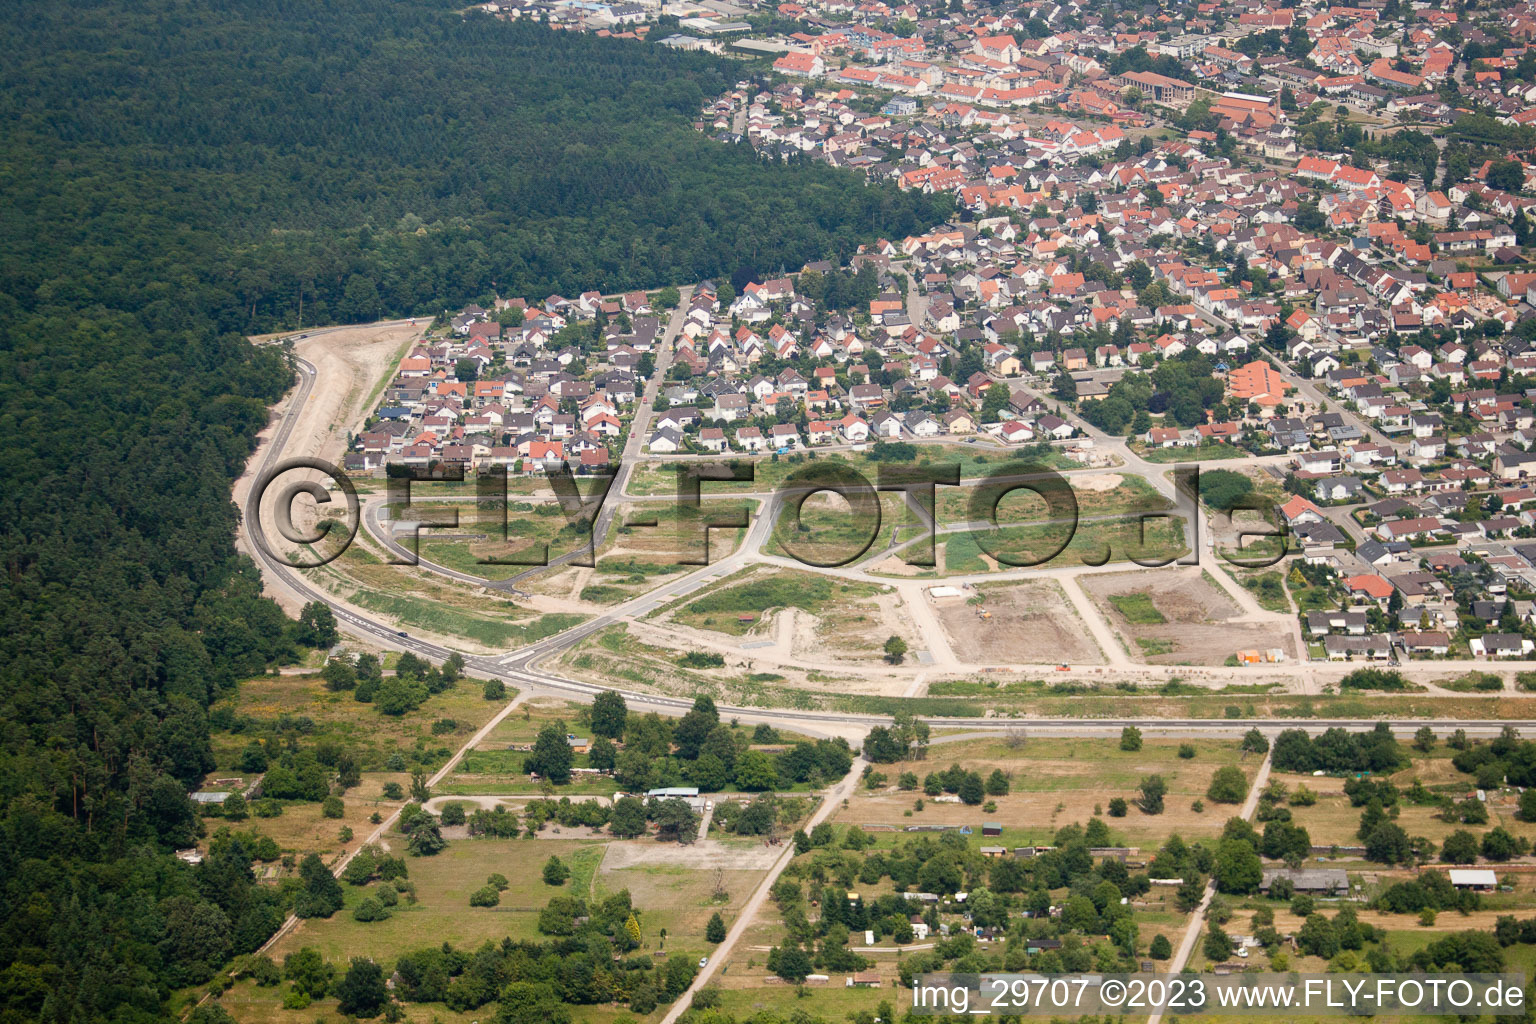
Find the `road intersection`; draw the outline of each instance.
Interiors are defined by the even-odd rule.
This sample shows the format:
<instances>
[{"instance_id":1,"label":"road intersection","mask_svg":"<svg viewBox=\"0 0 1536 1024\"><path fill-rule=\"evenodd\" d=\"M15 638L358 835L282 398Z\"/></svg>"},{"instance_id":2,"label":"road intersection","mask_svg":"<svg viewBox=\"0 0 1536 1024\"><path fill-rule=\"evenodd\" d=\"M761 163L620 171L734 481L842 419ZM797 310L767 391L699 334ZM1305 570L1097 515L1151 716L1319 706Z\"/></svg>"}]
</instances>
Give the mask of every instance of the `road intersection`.
<instances>
[{"instance_id":1,"label":"road intersection","mask_svg":"<svg viewBox=\"0 0 1536 1024\"><path fill-rule=\"evenodd\" d=\"M909 610L926 600L925 589L937 581L957 587L1003 580L1054 579L1064 584L1110 664L1094 673L1106 677L1127 673L1153 681L1177 675L1190 680L1213 680L1224 673L1173 666L1135 664L1126 659L1096 616L1072 595L1079 576L1130 570L1129 564L1020 568L927 580L894 578L869 571L877 559L871 555L846 566L818 568L765 552L783 496L781 492L753 492L762 503L739 546L710 564L676 576L647 592L611 607L573 627L508 653L463 653L469 670L478 676L500 678L526 691L586 700L607 687L562 676L544 665L552 658L610 626L631 622L753 564L803 569L850 581L898 588ZM254 516L242 518L242 540L269 579L301 601L322 601L332 608L343 628L384 648L403 649L438 662L456 652L447 644L404 633L390 621L367 614L314 584L276 555L268 536L253 530ZM593 528L594 548L610 530L620 503L659 499L623 494L635 466L644 462L642 451L652 402L663 378L687 302L687 292L669 320L658 356L658 367L644 391L612 488ZM257 458L258 476L274 469L284 457L301 453L289 451L294 422L317 382L314 364L297 357L298 387ZM880 715L741 707L728 710L744 720L794 722L811 731L855 731L884 720ZM1198 556L1208 574L1239 604L1244 617L1286 619L1288 629L1297 630L1295 615L1267 612L1218 565L1209 523L1201 522ZM1348 665L1316 665L1301 660L1265 667L1266 673L1293 680L1294 692L1316 693L1321 682L1343 674ZM1146 463L1120 439L1105 435L1094 440L1120 457L1126 472L1138 472L1165 496L1177 502L1173 481L1163 468ZM545 567L532 568L501 581L491 581L423 561L421 568L473 587L508 590ZM407 553L382 518L382 503L365 502L362 527L395 554ZM632 705L678 715L688 708L689 700L659 694L625 692ZM1145 726L1209 732L1223 725L1201 720L1146 719ZM1018 725L1019 719L988 717L951 723L987 729ZM1435 662L1432 671L1441 675L1487 666L1481 663ZM1030 719L1030 727L1077 728L1076 721ZM552 566L568 563L586 552L585 545L551 559ZM1187 508L1175 508L1186 523L1186 536L1195 535ZM943 639L939 624L930 621L923 634ZM326 328L296 336L313 337L346 328ZM1017 666L1020 670L1053 670L1055 666ZM1322 723L1310 718L1296 723L1316 727ZM959 658L950 668L965 670Z\"/></svg>"},{"instance_id":2,"label":"road intersection","mask_svg":"<svg viewBox=\"0 0 1536 1024\"><path fill-rule=\"evenodd\" d=\"M509 653L494 655L466 654L467 671L479 677L502 679L523 691L585 701L606 689L618 689L633 707L678 716L692 705L682 698L598 685L562 676L542 666L545 661L607 627L648 612L665 603L694 592L758 559L772 563L774 557L757 554L768 539L773 509L764 509L753 521L744 541L735 551L712 564L674 578L643 595L610 608L580 624ZM363 614L307 580L274 552L267 536L253 529L253 516L242 517L241 536L268 580L304 601L319 601L331 607L343 629L384 649L406 650L437 663L460 651L417 636L405 635L390 622ZM1078 719L976 717L943 719L942 725L982 730L1007 730L1026 725L1032 730L1098 736L1130 722L1146 730L1169 735L1240 736L1253 722L1180 718L1146 718L1109 723ZM747 721L766 721L819 734L863 730L888 721L888 716L848 712L721 706L721 713ZM299 383L293 402L259 455L260 472L270 471L284 456L295 415L314 384L314 368L298 359ZM1505 723L1532 729L1536 722L1451 719L1432 721L1414 719L1398 727L1404 736L1425 723L1438 728L1466 728L1471 734L1495 734ZM1318 729L1336 725L1359 728L1360 720L1306 718L1260 722L1266 728L1300 727ZM1156 670L1159 666L1136 666L1137 670Z\"/></svg>"}]
</instances>

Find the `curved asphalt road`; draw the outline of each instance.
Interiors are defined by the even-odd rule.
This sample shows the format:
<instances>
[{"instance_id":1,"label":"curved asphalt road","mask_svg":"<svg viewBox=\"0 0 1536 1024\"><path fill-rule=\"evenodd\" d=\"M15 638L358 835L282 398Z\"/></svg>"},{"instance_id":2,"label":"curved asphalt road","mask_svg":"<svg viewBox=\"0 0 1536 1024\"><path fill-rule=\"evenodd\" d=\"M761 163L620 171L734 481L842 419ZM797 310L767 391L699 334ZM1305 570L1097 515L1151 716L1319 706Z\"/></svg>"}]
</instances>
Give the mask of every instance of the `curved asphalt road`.
<instances>
[{"instance_id":1,"label":"curved asphalt road","mask_svg":"<svg viewBox=\"0 0 1536 1024\"><path fill-rule=\"evenodd\" d=\"M733 554L577 626L499 658L468 656L465 667L477 675L501 679L519 686L519 692L461 746L427 782L435 787L531 693L547 693L586 701L608 688L568 679L540 669L538 663L631 614L639 614L668 599L690 593L739 568L766 537L775 509L770 499L751 523L746 540ZM1229 720L1177 719L1073 719L943 718L936 723L985 733L1025 728L1038 734L1115 735L1123 725L1134 724L1148 733L1170 735L1239 736L1256 724L1270 733L1289 727L1320 729L1336 726L1359 729L1366 723L1352 719ZM306 583L296 571L277 560L265 537L250 528L250 515L242 515L240 528L260 568L304 599L324 602L350 631L377 641L383 647L402 648L439 663L455 651L402 633L385 624L357 614ZM813 712L721 705L721 714L748 720L768 720L813 733L864 728L890 721L888 716L832 712ZM315 380L315 366L295 356L300 382L288 412L267 446L256 475L258 480L278 462ZM759 908L773 879L788 861L788 854L776 863L708 967L666 1016L669 1023L689 1005L694 991L708 981L729 948L733 947ZM1394 723L1393 730L1405 736L1426 723L1435 729L1464 728L1470 733L1495 734L1506 725L1536 729L1536 721L1416 720ZM630 706L679 716L691 708L691 700L620 690ZM399 817L396 810L331 868L339 875L359 849L379 841ZM854 770L820 803L818 818L830 813L838 795L854 784L858 761ZM261 949L268 952L300 923L291 914ZM330 329L303 333L299 338L325 333Z\"/></svg>"},{"instance_id":2,"label":"curved asphalt road","mask_svg":"<svg viewBox=\"0 0 1536 1024\"><path fill-rule=\"evenodd\" d=\"M466 668L478 677L502 679L527 691L546 693L587 701L610 687L573 680L539 668L539 663L609 626L697 590L747 564L747 554L760 546L771 526L775 509L771 500L754 517L744 542L732 555L669 582L578 625L500 657L466 655ZM1250 720L1168 719L1119 719L1108 721L1056 718L943 718L934 724L985 730L1029 729L1093 734L1131 724L1158 733L1238 736L1256 724L1271 731L1295 726L1317 730L1334 726L1361 728L1362 720L1317 718ZM453 649L402 633L385 623L358 614L307 583L299 572L278 561L266 538L251 531L247 514L240 526L261 569L305 600L327 603L344 627L385 647L407 650L438 663L455 653ZM752 720L771 720L814 727L869 727L890 721L888 715L721 706L721 714ZM298 389L281 424L268 443L257 473L258 478L272 468L285 450L301 409L315 383L315 366L295 356L299 377ZM1506 725L1536 730L1536 721L1414 719L1395 727L1406 735L1426 723L1435 728L1464 728L1471 732L1496 732ZM690 700L620 689L628 704L680 716L692 706ZM327 333L335 328L299 334L296 339ZM478 586L487 582L471 577Z\"/></svg>"}]
</instances>

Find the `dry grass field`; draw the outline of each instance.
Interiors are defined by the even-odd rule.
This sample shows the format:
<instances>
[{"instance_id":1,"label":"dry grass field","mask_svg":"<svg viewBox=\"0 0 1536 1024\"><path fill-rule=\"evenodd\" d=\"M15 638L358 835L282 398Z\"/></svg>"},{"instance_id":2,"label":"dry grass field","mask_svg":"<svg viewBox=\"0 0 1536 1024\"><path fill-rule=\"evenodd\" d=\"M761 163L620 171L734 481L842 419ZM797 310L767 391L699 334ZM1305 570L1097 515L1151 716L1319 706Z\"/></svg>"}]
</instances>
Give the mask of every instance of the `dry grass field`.
<instances>
[{"instance_id":1,"label":"dry grass field","mask_svg":"<svg viewBox=\"0 0 1536 1024\"><path fill-rule=\"evenodd\" d=\"M876 791L861 790L837 815L837 821L858 824L971 826L978 834L983 821L998 821L1005 830L997 845L1047 844L1061 826L1085 822L1117 795L1132 800L1143 777L1160 773L1169 787L1164 814L1148 817L1132 806L1125 818L1105 818L1112 831L1127 844L1154 849L1174 831L1188 840L1218 836L1226 820L1236 809L1206 802L1203 813L1192 810L1193 801L1204 797L1213 772L1224 765L1241 764L1251 777L1258 761L1242 758L1235 741L1195 741L1197 756L1188 760L1177 757L1178 742L1147 739L1139 752L1120 751L1115 740L1028 738L1020 749L1011 748L1006 739L970 739L931 746L926 759L880 767L893 784L902 772L913 771L920 778L956 763L987 776L997 767L1010 776L1010 794L996 798L996 812L955 802L943 802L892 786ZM924 809L914 811L916 799L924 798Z\"/></svg>"}]
</instances>

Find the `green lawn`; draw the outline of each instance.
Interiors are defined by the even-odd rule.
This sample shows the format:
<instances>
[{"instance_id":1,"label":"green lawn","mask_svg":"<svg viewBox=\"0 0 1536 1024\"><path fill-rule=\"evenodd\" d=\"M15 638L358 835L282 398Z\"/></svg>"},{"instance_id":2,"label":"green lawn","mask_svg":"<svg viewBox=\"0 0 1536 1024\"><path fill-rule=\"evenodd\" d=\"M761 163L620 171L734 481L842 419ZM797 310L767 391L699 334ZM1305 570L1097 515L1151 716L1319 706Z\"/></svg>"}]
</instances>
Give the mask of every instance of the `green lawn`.
<instances>
[{"instance_id":1,"label":"green lawn","mask_svg":"<svg viewBox=\"0 0 1536 1024\"><path fill-rule=\"evenodd\" d=\"M539 870L551 854L568 859L586 846L602 846L602 840L538 839L469 839L452 841L442 853L426 858L407 857L410 879L416 886L418 902L413 906L401 901L388 920L366 923L354 920L350 910L362 900L368 888L345 885L346 907L329 919L310 919L279 942L275 958L305 946L317 948L328 960L343 962L362 952L382 962L393 961L400 953L446 942L471 950L485 941L500 942L503 937L538 940L537 916L551 895L567 890L544 885ZM471 908L468 897L494 873L504 874L510 884L497 907ZM392 849L404 846L400 835L389 838Z\"/></svg>"},{"instance_id":2,"label":"green lawn","mask_svg":"<svg viewBox=\"0 0 1536 1024\"><path fill-rule=\"evenodd\" d=\"M742 636L770 609L788 607L800 608L812 614L819 614L833 603L871 596L880 589L872 585L846 583L815 573L787 570L765 574L757 574L742 582L725 585L694 599L673 613L674 622Z\"/></svg>"},{"instance_id":3,"label":"green lawn","mask_svg":"<svg viewBox=\"0 0 1536 1024\"><path fill-rule=\"evenodd\" d=\"M1219 460L1248 458L1249 453L1232 445L1217 442L1215 443L1204 443L1196 447L1159 448L1147 450L1140 453L1145 461L1159 464Z\"/></svg>"},{"instance_id":4,"label":"green lawn","mask_svg":"<svg viewBox=\"0 0 1536 1024\"><path fill-rule=\"evenodd\" d=\"M1150 594L1144 593L1123 594L1109 595L1108 600L1130 624L1162 624L1167 622L1166 618L1156 607Z\"/></svg>"},{"instance_id":5,"label":"green lawn","mask_svg":"<svg viewBox=\"0 0 1536 1024\"><path fill-rule=\"evenodd\" d=\"M1078 564L1100 564L1108 548L1108 561L1122 561L1137 557L1148 560L1178 557L1187 550L1181 520L1171 519L1144 520L1133 518L1080 523L1068 538L1069 524L1003 527L986 535L989 549L1020 563L1056 566ZM978 532L961 532L941 537L945 544L944 570L950 574L983 572L988 568L978 540ZM1067 546L1047 559L1065 541Z\"/></svg>"},{"instance_id":6,"label":"green lawn","mask_svg":"<svg viewBox=\"0 0 1536 1024\"><path fill-rule=\"evenodd\" d=\"M588 617L572 613L554 613L519 620L505 615L492 616L453 608L445 604L405 595L385 594L370 590L356 590L349 598L363 608L389 616L403 626L414 627L445 635L466 637L488 647L511 647L522 646L570 628L583 622Z\"/></svg>"}]
</instances>

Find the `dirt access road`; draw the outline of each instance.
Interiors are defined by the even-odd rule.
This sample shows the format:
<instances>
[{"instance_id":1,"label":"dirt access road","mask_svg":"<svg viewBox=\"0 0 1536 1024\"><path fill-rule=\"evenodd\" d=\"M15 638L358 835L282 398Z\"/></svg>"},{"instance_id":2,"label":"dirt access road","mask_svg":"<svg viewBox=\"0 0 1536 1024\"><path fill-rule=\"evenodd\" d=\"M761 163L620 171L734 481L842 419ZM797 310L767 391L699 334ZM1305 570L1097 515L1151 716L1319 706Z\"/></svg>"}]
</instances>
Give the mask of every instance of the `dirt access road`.
<instances>
[{"instance_id":1,"label":"dirt access road","mask_svg":"<svg viewBox=\"0 0 1536 1024\"><path fill-rule=\"evenodd\" d=\"M770 891L780 875L796 855L793 843L788 843L757 888L706 965L701 969L687 991L678 997L659 1024L674 1024L680 1015L691 1005L694 994L708 982L726 961L768 899ZM844 778L827 792L821 804L804 827L807 832L828 818L857 784L866 765L862 757L857 757Z\"/></svg>"},{"instance_id":2,"label":"dirt access road","mask_svg":"<svg viewBox=\"0 0 1536 1024\"><path fill-rule=\"evenodd\" d=\"M1208 883L1200 904L1191 916L1182 940L1168 968L1168 975L1179 974L1188 962L1202 929L1206 914L1216 891L1214 877ZM1251 821L1255 812L1260 793L1267 786L1272 764L1272 749L1266 755L1250 785L1250 789L1239 816L1244 821ZM1156 1010L1148 1016L1148 1024L1160 1024L1163 1014L1161 1010Z\"/></svg>"},{"instance_id":3,"label":"dirt access road","mask_svg":"<svg viewBox=\"0 0 1536 1024\"><path fill-rule=\"evenodd\" d=\"M315 374L309 393L297 410L290 407L303 389L295 389L273 408L271 423L260 435L258 446L241 477L234 483L233 500L244 509L258 468L265 463L266 449L292 411L293 419L277 457L314 456L339 464L344 455L349 431L365 419L389 375L414 342L423 337L424 328L409 320L364 325L318 329L303 336L294 335L294 354L314 366ZM265 580L269 594L291 615L297 615L303 602L270 576ZM305 478L303 473L284 474L284 483ZM252 339L257 343L272 343L281 335ZM248 555L252 553L237 533L237 546ZM307 476L324 484L327 479L316 471ZM264 522L271 523L269 505L264 502ZM302 517L301 507L295 507L295 519ZM277 536L269 529L273 542Z\"/></svg>"}]
</instances>

